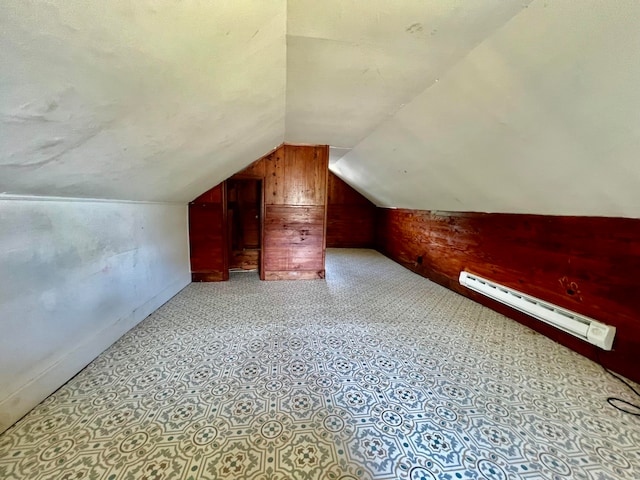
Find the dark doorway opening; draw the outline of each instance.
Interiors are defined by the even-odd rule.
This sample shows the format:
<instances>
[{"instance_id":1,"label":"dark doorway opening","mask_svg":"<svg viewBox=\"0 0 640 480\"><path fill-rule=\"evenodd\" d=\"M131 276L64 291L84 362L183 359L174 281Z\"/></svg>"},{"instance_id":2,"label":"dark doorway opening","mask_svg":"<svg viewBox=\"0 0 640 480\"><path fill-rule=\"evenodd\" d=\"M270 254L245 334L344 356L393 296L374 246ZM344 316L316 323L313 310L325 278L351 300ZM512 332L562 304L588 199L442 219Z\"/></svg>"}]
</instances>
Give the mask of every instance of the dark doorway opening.
<instances>
[{"instance_id":1,"label":"dark doorway opening","mask_svg":"<svg viewBox=\"0 0 640 480\"><path fill-rule=\"evenodd\" d=\"M262 179L245 178L241 179L228 179L227 184L227 197L228 247L227 251L229 256L228 261L230 271L261 271L262 251L262 210L263 206Z\"/></svg>"}]
</instances>

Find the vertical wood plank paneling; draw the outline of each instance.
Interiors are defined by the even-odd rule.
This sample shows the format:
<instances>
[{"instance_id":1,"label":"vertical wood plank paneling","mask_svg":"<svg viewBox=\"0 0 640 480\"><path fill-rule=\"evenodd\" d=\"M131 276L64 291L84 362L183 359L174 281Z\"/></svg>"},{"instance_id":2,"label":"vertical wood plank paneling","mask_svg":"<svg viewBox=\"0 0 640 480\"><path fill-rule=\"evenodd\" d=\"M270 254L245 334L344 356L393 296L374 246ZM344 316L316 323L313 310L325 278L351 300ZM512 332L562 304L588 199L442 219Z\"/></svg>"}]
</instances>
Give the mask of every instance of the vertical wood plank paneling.
<instances>
[{"instance_id":1,"label":"vertical wood plank paneling","mask_svg":"<svg viewBox=\"0 0 640 480\"><path fill-rule=\"evenodd\" d=\"M285 204L285 146L282 146L273 153L263 159L265 176L265 201L266 205L280 205Z\"/></svg>"},{"instance_id":2,"label":"vertical wood plank paneling","mask_svg":"<svg viewBox=\"0 0 640 480\"><path fill-rule=\"evenodd\" d=\"M223 187L222 183L212 188L195 199L192 203L201 204L205 203L214 204L221 204L223 200Z\"/></svg>"},{"instance_id":3,"label":"vertical wood plank paneling","mask_svg":"<svg viewBox=\"0 0 640 480\"><path fill-rule=\"evenodd\" d=\"M375 229L376 209L375 205L335 175L329 171L328 180L327 221L327 232L326 239L328 247L363 248L372 248L375 243Z\"/></svg>"},{"instance_id":4,"label":"vertical wood plank paneling","mask_svg":"<svg viewBox=\"0 0 640 480\"><path fill-rule=\"evenodd\" d=\"M237 174L231 179L258 178L263 180L263 210L264 226L262 230L261 279L293 279L324 278L324 263L326 244L328 161L328 146L301 146L283 145ZM196 258L191 260L195 278L212 278L216 275L211 271L203 272L208 268L219 270L221 264L213 261L223 253L219 243L226 243L224 230L215 236L207 229L209 237L195 229L196 224L201 229L213 222L217 224L219 219L205 219L205 214L200 212L213 205L218 205L226 199L222 192L213 189L197 198L193 205L207 204L206 208L194 206L194 238ZM248 260L243 257L236 259L244 265ZM197 273L194 267L202 270Z\"/></svg>"},{"instance_id":5,"label":"vertical wood plank paneling","mask_svg":"<svg viewBox=\"0 0 640 480\"><path fill-rule=\"evenodd\" d=\"M323 205L326 201L326 191L327 167L321 159L324 155L324 147L294 146L285 146L284 173L284 195L280 204L293 205Z\"/></svg>"},{"instance_id":6,"label":"vertical wood plank paneling","mask_svg":"<svg viewBox=\"0 0 640 480\"><path fill-rule=\"evenodd\" d=\"M598 355L605 365L635 380L640 381L640 249L640 219L465 213L435 213L423 211L378 209L377 244L379 250L398 262L420 274L507 315L593 359ZM617 327L617 333L613 351L607 352L460 286L457 277L461 270L467 270L513 288Z\"/></svg>"},{"instance_id":7,"label":"vertical wood plank paneling","mask_svg":"<svg viewBox=\"0 0 640 480\"><path fill-rule=\"evenodd\" d=\"M298 146L285 145L277 150L265 168L266 195L269 199L265 209L264 248L264 270L266 279L324 278L324 258L326 243L326 209L328 162L328 146Z\"/></svg>"},{"instance_id":8,"label":"vertical wood plank paneling","mask_svg":"<svg viewBox=\"0 0 640 480\"><path fill-rule=\"evenodd\" d=\"M189 231L191 268L193 281L220 281L228 279L228 266L226 244L226 198L224 182L203 194L189 204Z\"/></svg>"},{"instance_id":9,"label":"vertical wood plank paneling","mask_svg":"<svg viewBox=\"0 0 640 480\"><path fill-rule=\"evenodd\" d=\"M228 212L234 211L234 221L232 231L233 232L231 245L232 249L259 248L260 244L260 216L261 188L260 181L255 179L227 179L228 203Z\"/></svg>"},{"instance_id":10,"label":"vertical wood plank paneling","mask_svg":"<svg viewBox=\"0 0 640 480\"><path fill-rule=\"evenodd\" d=\"M241 178L245 177L252 178L264 178L265 174L265 159L274 153L273 152L260 159L255 161L243 170L234 175L232 178Z\"/></svg>"},{"instance_id":11,"label":"vertical wood plank paneling","mask_svg":"<svg viewBox=\"0 0 640 480\"><path fill-rule=\"evenodd\" d=\"M322 184L323 190L323 194L321 198L322 204L324 208L323 226L322 245L322 278L325 278L325 272L324 267L326 263L327 234L328 212L328 198L327 200L328 192L329 162L329 146L327 145L316 147L319 155L320 159L324 159L320 172L323 176L323 180Z\"/></svg>"}]
</instances>

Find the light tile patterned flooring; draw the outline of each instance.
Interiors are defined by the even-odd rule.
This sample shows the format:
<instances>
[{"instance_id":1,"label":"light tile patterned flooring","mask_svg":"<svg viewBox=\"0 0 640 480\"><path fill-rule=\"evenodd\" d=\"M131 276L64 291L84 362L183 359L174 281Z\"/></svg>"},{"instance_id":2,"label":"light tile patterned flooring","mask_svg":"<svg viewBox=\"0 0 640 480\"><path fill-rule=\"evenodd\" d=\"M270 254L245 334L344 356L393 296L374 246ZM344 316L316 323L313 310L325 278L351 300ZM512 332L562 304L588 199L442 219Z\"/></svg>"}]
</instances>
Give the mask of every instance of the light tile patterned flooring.
<instances>
[{"instance_id":1,"label":"light tile patterned flooring","mask_svg":"<svg viewBox=\"0 0 640 480\"><path fill-rule=\"evenodd\" d=\"M228 283L192 284L114 345L0 438L0 478L5 479L425 479L640 479L640 419L621 414L606 404L606 395L629 397L623 386L590 361L504 317L409 272L371 250L330 250L327 257L327 281L260 282L254 274L238 273Z\"/></svg>"}]
</instances>

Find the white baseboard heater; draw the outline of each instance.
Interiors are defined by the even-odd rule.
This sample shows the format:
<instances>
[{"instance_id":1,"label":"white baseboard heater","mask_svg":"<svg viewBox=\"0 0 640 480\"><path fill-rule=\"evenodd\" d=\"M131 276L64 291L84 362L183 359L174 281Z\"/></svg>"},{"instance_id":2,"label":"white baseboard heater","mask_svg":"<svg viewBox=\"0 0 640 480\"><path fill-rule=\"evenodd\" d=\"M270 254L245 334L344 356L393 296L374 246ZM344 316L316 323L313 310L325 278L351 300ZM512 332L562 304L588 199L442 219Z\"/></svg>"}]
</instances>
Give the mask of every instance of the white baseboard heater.
<instances>
[{"instance_id":1,"label":"white baseboard heater","mask_svg":"<svg viewBox=\"0 0 640 480\"><path fill-rule=\"evenodd\" d=\"M611 350L616 331L615 327L601 323L593 319L557 306L547 302L480 277L468 272L462 271L459 278L460 284L466 287L551 325L606 350Z\"/></svg>"}]
</instances>

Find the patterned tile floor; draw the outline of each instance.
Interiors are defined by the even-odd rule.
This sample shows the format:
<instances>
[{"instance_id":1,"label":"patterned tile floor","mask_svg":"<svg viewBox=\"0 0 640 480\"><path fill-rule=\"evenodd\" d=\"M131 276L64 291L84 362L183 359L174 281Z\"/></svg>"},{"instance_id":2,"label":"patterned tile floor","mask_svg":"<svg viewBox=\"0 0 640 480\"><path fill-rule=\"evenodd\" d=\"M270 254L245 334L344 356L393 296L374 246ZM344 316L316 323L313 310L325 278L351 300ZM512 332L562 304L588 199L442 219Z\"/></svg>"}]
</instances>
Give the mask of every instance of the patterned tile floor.
<instances>
[{"instance_id":1,"label":"patterned tile floor","mask_svg":"<svg viewBox=\"0 0 640 480\"><path fill-rule=\"evenodd\" d=\"M5 479L422 479L640 479L640 419L622 414L606 404L608 394L629 398L623 385L606 375L599 366L508 319L409 272L371 250L329 250L327 258L327 281L260 282L255 274L237 273L228 283L192 284L114 345L0 438L0 478Z\"/></svg>"}]
</instances>

